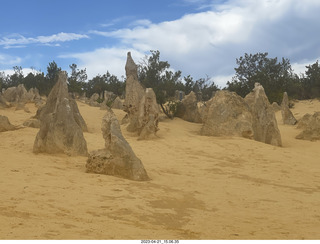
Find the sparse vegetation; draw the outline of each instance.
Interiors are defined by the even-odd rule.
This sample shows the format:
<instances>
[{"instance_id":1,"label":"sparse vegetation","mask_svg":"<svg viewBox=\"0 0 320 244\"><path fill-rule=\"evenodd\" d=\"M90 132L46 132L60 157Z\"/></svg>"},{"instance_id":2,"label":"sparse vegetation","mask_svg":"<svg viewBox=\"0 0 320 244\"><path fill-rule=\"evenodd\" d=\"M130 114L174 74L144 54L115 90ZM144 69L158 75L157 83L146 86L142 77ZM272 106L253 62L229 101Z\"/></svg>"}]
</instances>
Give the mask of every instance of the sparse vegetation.
<instances>
[{"instance_id":1,"label":"sparse vegetation","mask_svg":"<svg viewBox=\"0 0 320 244\"><path fill-rule=\"evenodd\" d=\"M259 82L264 88L270 102L281 102L283 92L287 91L289 97L296 99L308 99L320 97L320 66L318 60L313 64L308 65L305 73L299 76L293 72L289 59L283 58L279 62L276 57L272 58L268 57L268 53L245 54L236 60L237 67L235 69L236 73L232 80L227 82L227 86L224 88L237 93L243 97L253 89L255 82ZM163 111L170 117L174 116L173 102L176 90L183 91L186 95L193 91L195 92L199 101L206 101L210 99L213 93L219 89L210 77L202 78L196 80L190 75L181 78L181 70L175 71L172 70L168 61L160 61L160 51L150 51L150 55L142 59L139 65L138 72L139 80L144 86L153 88L157 98L157 102L163 107ZM108 71L102 75L98 75L87 81L87 76L86 69L79 69L76 64L70 64L71 71L68 80L69 91L82 95L84 92L88 98L95 93L101 94L105 90L113 92L116 96L123 96L125 91L125 79L119 80L117 76L113 75ZM25 76L20 66L13 67L14 74L8 76L3 72L0 73L0 89L23 84L28 89L37 87L41 95L48 95L56 81L56 75L61 69L54 60L48 64L46 74L34 70ZM167 107L170 103L171 108Z\"/></svg>"}]
</instances>

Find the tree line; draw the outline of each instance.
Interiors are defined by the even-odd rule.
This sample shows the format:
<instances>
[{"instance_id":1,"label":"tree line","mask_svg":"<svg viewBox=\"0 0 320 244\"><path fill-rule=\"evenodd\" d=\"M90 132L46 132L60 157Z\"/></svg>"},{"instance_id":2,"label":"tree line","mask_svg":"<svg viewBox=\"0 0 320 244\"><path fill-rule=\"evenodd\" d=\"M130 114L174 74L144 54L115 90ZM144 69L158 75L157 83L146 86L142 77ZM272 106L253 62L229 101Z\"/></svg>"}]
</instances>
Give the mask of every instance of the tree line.
<instances>
[{"instance_id":1,"label":"tree line","mask_svg":"<svg viewBox=\"0 0 320 244\"><path fill-rule=\"evenodd\" d=\"M269 58L267 52L263 53L251 54L246 54L235 60L238 66L235 69L236 73L232 80L228 82L226 89L233 91L244 97L247 94L254 88L255 82L259 82L264 88L270 102L281 102L283 94L286 91L291 98L296 99L311 99L320 97L320 67L318 61L313 64L306 66L305 74L298 75L293 72L289 59L283 58L279 62L277 58Z\"/></svg>"},{"instance_id":2,"label":"tree line","mask_svg":"<svg viewBox=\"0 0 320 244\"><path fill-rule=\"evenodd\" d=\"M305 74L298 75L293 72L289 59L283 58L279 61L278 58L269 58L267 52L263 53L247 54L236 59L235 75L232 80L227 82L227 86L221 89L233 91L244 97L254 88L255 82L259 82L264 88L270 102L276 102L280 103L285 90L291 98L300 99L310 99L320 97L320 67L318 61L306 67ZM209 77L201 78L196 80L189 75L182 78L182 71L171 71L169 61L160 61L160 51L150 51L150 55L143 58L138 65L138 74L139 80L144 86L153 88L157 98L157 102L161 105L170 102L174 98L176 90L182 91L188 94L193 90L197 95L198 99L204 101L209 100L214 92L220 89ZM113 75L107 71L102 75L97 75L88 81L86 69L79 69L75 63L68 66L71 70L68 76L68 82L69 92L73 92L81 95L85 93L88 98L95 93L99 94L106 90L112 92L118 96L123 96L125 91L125 79L121 81L117 76ZM22 68L17 66L13 67L15 73L11 75L6 75L0 72L0 89L23 84L27 90L36 87L41 95L48 95L56 81L58 72L62 70L53 60L47 67L47 73L39 72L31 72L25 76L22 71Z\"/></svg>"},{"instance_id":3,"label":"tree line","mask_svg":"<svg viewBox=\"0 0 320 244\"><path fill-rule=\"evenodd\" d=\"M106 90L111 91L120 97L122 95L125 88L125 84L119 80L116 76L112 75L107 71L105 75L98 75L91 79L87 81L87 76L86 69L78 69L77 64L68 65L71 71L68 75L68 88L69 92L74 93L81 95L85 94L89 97L95 93L100 93ZM14 74L10 75L6 75L2 72L0 75L0 88L6 88L23 84L28 91L31 88L38 88L40 95L48 95L56 82L58 77L57 75L61 69L54 60L48 64L46 76L43 72L31 72L25 76L23 75L22 68L17 66L13 67Z\"/></svg>"}]
</instances>

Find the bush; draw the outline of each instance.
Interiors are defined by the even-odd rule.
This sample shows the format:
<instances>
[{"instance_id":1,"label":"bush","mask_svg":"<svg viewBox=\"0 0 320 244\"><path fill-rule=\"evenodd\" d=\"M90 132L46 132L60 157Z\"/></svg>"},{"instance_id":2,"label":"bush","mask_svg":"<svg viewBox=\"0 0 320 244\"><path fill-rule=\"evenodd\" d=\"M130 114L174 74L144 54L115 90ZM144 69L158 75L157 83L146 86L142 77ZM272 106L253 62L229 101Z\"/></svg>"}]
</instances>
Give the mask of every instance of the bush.
<instances>
[{"instance_id":1,"label":"bush","mask_svg":"<svg viewBox=\"0 0 320 244\"><path fill-rule=\"evenodd\" d=\"M96 101L96 102L101 103L104 101L102 98L98 98Z\"/></svg>"}]
</instances>

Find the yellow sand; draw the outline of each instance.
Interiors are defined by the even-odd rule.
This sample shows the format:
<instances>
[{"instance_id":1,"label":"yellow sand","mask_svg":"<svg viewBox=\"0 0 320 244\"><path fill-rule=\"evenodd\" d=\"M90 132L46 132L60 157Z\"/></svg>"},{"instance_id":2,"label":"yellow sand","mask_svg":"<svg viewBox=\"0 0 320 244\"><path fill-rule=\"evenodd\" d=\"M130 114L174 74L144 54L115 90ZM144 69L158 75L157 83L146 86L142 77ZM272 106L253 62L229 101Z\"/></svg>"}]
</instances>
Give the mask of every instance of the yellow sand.
<instances>
[{"instance_id":1,"label":"yellow sand","mask_svg":"<svg viewBox=\"0 0 320 244\"><path fill-rule=\"evenodd\" d=\"M32 154L33 142L39 129L25 128L15 131L0 133L0 239L7 239L320 239L320 141L313 142L294 139L300 131L293 126L282 124L280 111L277 116L284 146L280 148L242 138L222 138L199 136L201 125L184 121L180 119L166 120L160 123L159 138L140 142L121 127L123 133L137 155L142 161L152 181L137 182L111 176L85 173L86 157L71 157L63 155ZM78 103L80 111L88 125L89 132L84 134L90 151L103 148L104 144L100 128L102 118L105 112L82 103ZM35 114L36 110L33 104L28 104L31 113L10 109L0 110L0 114L7 116L14 125L22 124L26 119ZM298 101L292 111L298 120L305 114L320 110L320 101ZM120 120L124 114L123 110L114 110Z\"/></svg>"}]
</instances>

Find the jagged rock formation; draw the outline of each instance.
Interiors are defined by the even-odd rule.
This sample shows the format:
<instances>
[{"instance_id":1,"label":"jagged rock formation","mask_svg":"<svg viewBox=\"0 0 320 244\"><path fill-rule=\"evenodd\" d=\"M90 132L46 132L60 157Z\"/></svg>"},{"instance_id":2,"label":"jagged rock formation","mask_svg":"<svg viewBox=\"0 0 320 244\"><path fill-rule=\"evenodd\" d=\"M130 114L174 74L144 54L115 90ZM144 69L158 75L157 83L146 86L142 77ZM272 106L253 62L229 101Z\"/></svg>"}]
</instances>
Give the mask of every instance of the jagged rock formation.
<instances>
[{"instance_id":1,"label":"jagged rock formation","mask_svg":"<svg viewBox=\"0 0 320 244\"><path fill-rule=\"evenodd\" d=\"M88 129L86 124L82 116L81 115L75 100L71 97L73 97L73 95L69 93L69 102L71 107L72 107L74 118L76 122L81 128L83 132L88 132ZM38 128L40 128L40 113L41 115L43 108L44 110L44 106L40 106L37 111L36 114L29 119L24 122L23 125L27 127Z\"/></svg>"},{"instance_id":2,"label":"jagged rock formation","mask_svg":"<svg viewBox=\"0 0 320 244\"><path fill-rule=\"evenodd\" d=\"M272 105L271 105L275 113L276 112L277 112L281 110L281 106L276 102L273 102Z\"/></svg>"},{"instance_id":3,"label":"jagged rock formation","mask_svg":"<svg viewBox=\"0 0 320 244\"><path fill-rule=\"evenodd\" d=\"M320 140L320 112L317 112L312 115L310 114L305 114L299 121L297 127L299 129L303 129L303 130L300 134L296 136L296 139L300 139L313 141L316 140Z\"/></svg>"},{"instance_id":4,"label":"jagged rock formation","mask_svg":"<svg viewBox=\"0 0 320 244\"><path fill-rule=\"evenodd\" d=\"M6 99L5 99L1 93L0 94L0 108L6 108L10 107L10 103L8 103Z\"/></svg>"},{"instance_id":5,"label":"jagged rock formation","mask_svg":"<svg viewBox=\"0 0 320 244\"><path fill-rule=\"evenodd\" d=\"M109 102L108 104L107 101L103 101L100 105L100 110L106 110L108 106L109 107L110 106Z\"/></svg>"},{"instance_id":6,"label":"jagged rock formation","mask_svg":"<svg viewBox=\"0 0 320 244\"><path fill-rule=\"evenodd\" d=\"M36 98L40 98L40 96L39 93L37 89L35 88L30 88L26 95L26 99L29 101L33 101L37 95L38 97L39 95L39 97Z\"/></svg>"},{"instance_id":7,"label":"jagged rock formation","mask_svg":"<svg viewBox=\"0 0 320 244\"><path fill-rule=\"evenodd\" d=\"M139 139L146 139L151 135L156 135L156 133L159 129L158 130L159 116L159 108L156 102L156 96L152 88L147 88L145 94L140 103L139 110L139 128L138 132L139 136Z\"/></svg>"},{"instance_id":8,"label":"jagged rock formation","mask_svg":"<svg viewBox=\"0 0 320 244\"><path fill-rule=\"evenodd\" d=\"M27 91L22 83L16 87L10 87L4 91L3 96L6 100L7 101L11 103L11 105L16 106L16 110L25 110L25 105L28 101Z\"/></svg>"},{"instance_id":9,"label":"jagged rock formation","mask_svg":"<svg viewBox=\"0 0 320 244\"><path fill-rule=\"evenodd\" d=\"M140 139L144 139L151 135L155 135L155 134L158 129L159 113L159 109L156 101L156 97L151 87L145 90L138 80L137 67L132 58L129 51L127 55L127 60L125 68L127 77L126 84L126 94L125 101L123 106L128 115L128 122L127 131L137 133Z\"/></svg>"},{"instance_id":10,"label":"jagged rock formation","mask_svg":"<svg viewBox=\"0 0 320 244\"><path fill-rule=\"evenodd\" d=\"M127 52L127 60L125 68L126 72L127 79L126 80L126 87L124 107L124 111L128 113L128 117L129 123L126 129L130 132L136 132L140 129L139 126L139 119L138 121L139 114L139 110L140 102L145 94L145 90L138 80L137 70L137 66L134 62L131 56L131 52Z\"/></svg>"},{"instance_id":11,"label":"jagged rock formation","mask_svg":"<svg viewBox=\"0 0 320 244\"><path fill-rule=\"evenodd\" d=\"M3 95L5 99L9 102L14 103L26 103L27 101L27 91L24 86L25 85L21 84L16 87L10 87L4 91Z\"/></svg>"},{"instance_id":12,"label":"jagged rock formation","mask_svg":"<svg viewBox=\"0 0 320 244\"><path fill-rule=\"evenodd\" d=\"M17 128L16 126L12 125L9 121L8 117L1 115L0 116L0 132L10 131L12 130L16 130Z\"/></svg>"},{"instance_id":13,"label":"jagged rock formation","mask_svg":"<svg viewBox=\"0 0 320 244\"><path fill-rule=\"evenodd\" d=\"M87 172L95 173L118 176L124 178L140 181L148 180L149 178L145 169L140 159L136 157L132 149L121 133L120 125L113 112L110 108L107 108L107 112L102 121L102 133L105 140L105 148L90 153L87 162L86 166Z\"/></svg>"},{"instance_id":14,"label":"jagged rock formation","mask_svg":"<svg viewBox=\"0 0 320 244\"><path fill-rule=\"evenodd\" d=\"M112 101L112 100L104 100L100 105L100 110L106 110L109 106L110 108L113 102Z\"/></svg>"},{"instance_id":15,"label":"jagged rock formation","mask_svg":"<svg viewBox=\"0 0 320 244\"><path fill-rule=\"evenodd\" d=\"M103 99L106 101L114 101L116 97L116 95L112 92L108 91L104 91L103 94Z\"/></svg>"},{"instance_id":16,"label":"jagged rock formation","mask_svg":"<svg viewBox=\"0 0 320 244\"><path fill-rule=\"evenodd\" d=\"M201 130L201 135L218 136L239 136L252 139L269 144L277 146L282 146L281 136L278 128L277 123L273 109L268 100L264 91L264 89L260 84L256 83L253 92L249 93L244 99L233 92L225 91L218 91L212 99L207 102L206 107L206 111L202 117L204 118L204 124Z\"/></svg>"},{"instance_id":17,"label":"jagged rock formation","mask_svg":"<svg viewBox=\"0 0 320 244\"><path fill-rule=\"evenodd\" d=\"M90 98L88 102L90 106L99 107L100 107L100 103L97 102L100 97L98 93L94 93Z\"/></svg>"},{"instance_id":18,"label":"jagged rock formation","mask_svg":"<svg viewBox=\"0 0 320 244\"><path fill-rule=\"evenodd\" d=\"M30 88L27 94L27 100L35 103L35 104L38 108L42 106L44 102L43 101L39 93L39 90L36 88Z\"/></svg>"},{"instance_id":19,"label":"jagged rock formation","mask_svg":"<svg viewBox=\"0 0 320 244\"><path fill-rule=\"evenodd\" d=\"M36 153L46 152L47 153L65 153L69 155L87 155L87 145L82 132L81 117L76 104L74 100L69 98L67 83L67 77L65 72L59 72L58 81L52 89L48 97L46 105L39 111L40 125L40 129L35 140L33 150Z\"/></svg>"},{"instance_id":20,"label":"jagged rock formation","mask_svg":"<svg viewBox=\"0 0 320 244\"><path fill-rule=\"evenodd\" d=\"M114 109L123 109L123 101L118 97L117 96L113 102L111 107Z\"/></svg>"},{"instance_id":21,"label":"jagged rock formation","mask_svg":"<svg viewBox=\"0 0 320 244\"><path fill-rule=\"evenodd\" d=\"M245 100L249 106L252 116L252 125L254 137L255 140L276 146L282 146L282 142L280 132L278 128L277 123L275 116L274 110L270 104L263 87L258 83L256 83L253 92L249 93L245 98Z\"/></svg>"},{"instance_id":22,"label":"jagged rock formation","mask_svg":"<svg viewBox=\"0 0 320 244\"><path fill-rule=\"evenodd\" d=\"M192 91L187 95L185 97L179 105L178 104L177 112L176 116L182 119L190 122L201 123L202 123L202 117L199 110L198 105L196 94Z\"/></svg>"},{"instance_id":23,"label":"jagged rock formation","mask_svg":"<svg viewBox=\"0 0 320 244\"><path fill-rule=\"evenodd\" d=\"M203 126L201 130L201 135L214 136L238 136L248 138L253 138L252 117L247 104L244 99L237 95L236 93L227 91L218 91L208 104L207 110Z\"/></svg>"},{"instance_id":24,"label":"jagged rock formation","mask_svg":"<svg viewBox=\"0 0 320 244\"><path fill-rule=\"evenodd\" d=\"M199 111L201 116L202 121L203 123L207 120L208 116L209 110L210 107L214 97L211 98L211 99L203 103L202 104L200 107Z\"/></svg>"},{"instance_id":25,"label":"jagged rock formation","mask_svg":"<svg viewBox=\"0 0 320 244\"><path fill-rule=\"evenodd\" d=\"M284 92L283 97L283 99L281 105L281 109L282 119L284 124L293 125L295 125L297 122L296 118L294 116L289 108L289 101L288 97L287 92Z\"/></svg>"},{"instance_id":26,"label":"jagged rock formation","mask_svg":"<svg viewBox=\"0 0 320 244\"><path fill-rule=\"evenodd\" d=\"M198 103L198 109L202 123L203 122L207 119L208 108L208 106L210 103L209 104L210 99L209 101Z\"/></svg>"},{"instance_id":27,"label":"jagged rock formation","mask_svg":"<svg viewBox=\"0 0 320 244\"><path fill-rule=\"evenodd\" d=\"M103 101L100 106L101 111L102 110L106 110L108 108L106 107L111 107L114 102L115 98L116 100L116 96L113 92L105 91L100 95L102 95Z\"/></svg>"},{"instance_id":28,"label":"jagged rock formation","mask_svg":"<svg viewBox=\"0 0 320 244\"><path fill-rule=\"evenodd\" d=\"M88 132L88 129L86 124L82 116L81 115L76 102L73 98L72 100L69 96L69 103L72 109L74 119L78 125L79 125L83 132Z\"/></svg>"},{"instance_id":29,"label":"jagged rock formation","mask_svg":"<svg viewBox=\"0 0 320 244\"><path fill-rule=\"evenodd\" d=\"M6 105L2 105L7 107L11 105L16 106L16 110L24 110L28 113L27 107L26 109L25 104L29 102L34 102L38 108L39 107L43 104L43 103L42 99L37 88L31 88L28 92L25 88L23 84L21 84L16 87L11 87L7 89L4 91L2 96L0 96L0 104L1 104L5 103L2 101L6 101Z\"/></svg>"}]
</instances>

